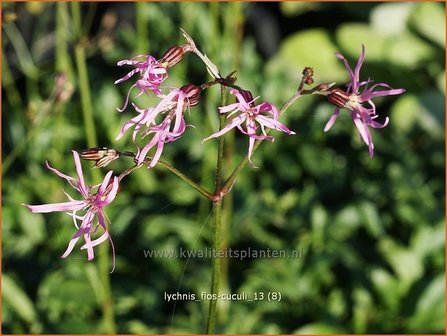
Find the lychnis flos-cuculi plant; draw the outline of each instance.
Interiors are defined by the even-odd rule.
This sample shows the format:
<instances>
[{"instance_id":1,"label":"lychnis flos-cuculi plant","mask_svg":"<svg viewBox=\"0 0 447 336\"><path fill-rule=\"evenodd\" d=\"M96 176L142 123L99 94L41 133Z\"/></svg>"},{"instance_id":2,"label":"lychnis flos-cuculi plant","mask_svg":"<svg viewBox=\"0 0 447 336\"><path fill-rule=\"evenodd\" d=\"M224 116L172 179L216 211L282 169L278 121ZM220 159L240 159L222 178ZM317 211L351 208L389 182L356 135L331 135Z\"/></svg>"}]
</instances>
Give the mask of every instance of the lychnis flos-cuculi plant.
<instances>
[{"instance_id":1,"label":"lychnis flos-cuculi plant","mask_svg":"<svg viewBox=\"0 0 447 336\"><path fill-rule=\"evenodd\" d=\"M219 240L222 200L232 187L241 169L249 163L254 168L253 154L263 140L274 141L273 130L292 135L296 134L279 120L282 114L300 97L311 94L325 96L329 102L337 107L324 128L325 133L332 127L342 109L348 110L361 138L368 147L370 156L373 157L374 146L369 128L383 128L389 123L388 117L382 125L375 120L378 116L372 99L380 96L397 95L405 92L403 88L395 89L384 83L374 84L371 79L360 79L360 72L365 56L365 49L362 45L360 56L354 69L350 67L346 59L339 53L335 54L343 63L350 77L350 81L345 88L335 88L333 83L324 83L305 89L314 83L312 68L307 67L303 70L301 81L295 94L280 108L255 96L248 90L237 85L234 73L222 76L216 65L205 55L201 53L190 36L182 30L186 42L183 46L172 46L159 60L149 55L138 55L130 59L119 61L117 66L130 67L130 72L115 82L116 85L126 81L134 81L124 100L123 106L116 109L121 113L128 110L132 110L133 115L122 127L117 136L117 140L131 135L136 147L131 151L120 151L109 147L91 148L79 152L72 151L78 178L69 177L47 164L48 169L69 182L72 187L82 195L73 198L67 193L68 201L60 203L40 205L26 205L32 212L41 213L60 211L69 213L76 230L61 258L67 257L73 250L79 239L83 238L84 242L80 248L87 251L88 260L94 259L94 247L108 239L112 245L113 265L115 252L103 209L117 197L121 180L135 169L142 167L152 168L161 166L171 171L213 203L213 248L217 251L220 247ZM206 142L215 139L219 140L215 178L215 188L213 192L208 191L171 165L161 159L164 148L179 139L188 129L188 110L199 104L204 91L215 85L221 86L222 106L216 108L216 113L220 113L220 127L214 134L204 134L202 144L206 147ZM204 84L186 84L178 88L168 89L163 85L168 78L170 69L180 62L188 54L196 54L204 64L212 79ZM223 153L223 135L236 129L248 138L248 152L246 157L225 180L222 175ZM100 185L90 186L85 184L80 159L95 161L95 167L105 167L111 162L123 156L132 157L135 163L119 175L109 171ZM139 106L130 99L143 95L152 95L158 98L158 103L153 106ZM213 267L211 292L218 293L219 258L213 258ZM211 301L208 331L213 330L216 305ZM137 140L145 142L143 146L136 145ZM225 103L228 98L231 102Z\"/></svg>"}]
</instances>

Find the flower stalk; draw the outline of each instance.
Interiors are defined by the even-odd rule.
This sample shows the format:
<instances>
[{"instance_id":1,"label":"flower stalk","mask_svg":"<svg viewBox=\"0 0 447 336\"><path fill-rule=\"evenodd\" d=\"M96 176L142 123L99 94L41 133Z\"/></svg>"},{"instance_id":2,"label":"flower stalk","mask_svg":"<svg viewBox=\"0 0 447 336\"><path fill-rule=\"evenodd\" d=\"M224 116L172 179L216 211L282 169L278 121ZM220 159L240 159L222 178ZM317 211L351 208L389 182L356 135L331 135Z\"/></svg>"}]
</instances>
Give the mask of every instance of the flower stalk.
<instances>
[{"instance_id":1,"label":"flower stalk","mask_svg":"<svg viewBox=\"0 0 447 336\"><path fill-rule=\"evenodd\" d=\"M221 191L222 172L224 152L224 138L220 137L218 141L218 146L215 179L215 189L214 198L212 202L213 208L213 220L212 229L213 233L212 238L212 247L213 251L220 251L221 247L222 206L223 195ZM220 275L221 267L221 260L214 252L212 262L211 294L215 295L219 294ZM209 334L214 334L215 327L217 316L217 308L218 300L210 300L209 312L206 332ZM221 102L224 107L226 101L226 88L221 85ZM221 115L219 119L219 130L223 129L225 121L225 116Z\"/></svg>"}]
</instances>

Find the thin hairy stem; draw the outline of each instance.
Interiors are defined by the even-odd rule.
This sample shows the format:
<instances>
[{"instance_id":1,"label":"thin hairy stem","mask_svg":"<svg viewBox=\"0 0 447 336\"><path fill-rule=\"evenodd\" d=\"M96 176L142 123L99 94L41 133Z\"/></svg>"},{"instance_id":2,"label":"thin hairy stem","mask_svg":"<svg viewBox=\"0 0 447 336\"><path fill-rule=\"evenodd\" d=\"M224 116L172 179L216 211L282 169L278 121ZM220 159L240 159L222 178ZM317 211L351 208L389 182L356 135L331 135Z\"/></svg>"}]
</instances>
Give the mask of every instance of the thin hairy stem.
<instances>
[{"instance_id":1,"label":"thin hairy stem","mask_svg":"<svg viewBox=\"0 0 447 336\"><path fill-rule=\"evenodd\" d=\"M213 251L219 251L221 248L221 237L222 215L222 201L221 192L222 172L224 152L224 138L220 136L218 144L217 158L215 178L215 198L213 201L213 223L212 227L213 233L213 238L212 243ZM212 265L211 294L218 295L219 291L221 264L220 258L213 253ZM206 330L208 334L214 334L214 332L217 316L217 308L218 300L210 300L209 312ZM221 86L221 106L226 105L226 90L224 86ZM219 129L224 127L225 120L224 116L220 116Z\"/></svg>"}]
</instances>

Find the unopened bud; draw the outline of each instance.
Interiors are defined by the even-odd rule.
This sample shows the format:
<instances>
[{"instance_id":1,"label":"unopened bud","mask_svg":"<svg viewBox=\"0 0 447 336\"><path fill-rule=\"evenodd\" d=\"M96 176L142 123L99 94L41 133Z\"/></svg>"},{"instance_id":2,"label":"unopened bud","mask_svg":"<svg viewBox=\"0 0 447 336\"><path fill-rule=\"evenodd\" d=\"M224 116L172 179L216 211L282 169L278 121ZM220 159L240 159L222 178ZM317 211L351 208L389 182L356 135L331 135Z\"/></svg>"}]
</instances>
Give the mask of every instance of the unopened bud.
<instances>
[{"instance_id":1,"label":"unopened bud","mask_svg":"<svg viewBox=\"0 0 447 336\"><path fill-rule=\"evenodd\" d=\"M93 148L89 148L81 151L80 156L83 160L96 161L94 167L99 168L107 166L110 163L120 157L120 152L116 151L116 150L105 147L97 147Z\"/></svg>"},{"instance_id":2,"label":"unopened bud","mask_svg":"<svg viewBox=\"0 0 447 336\"><path fill-rule=\"evenodd\" d=\"M327 96L332 92L331 88L335 85L335 81L334 83L328 83L330 84L324 83L323 83L311 90L311 93L314 94L320 95Z\"/></svg>"},{"instance_id":3,"label":"unopened bud","mask_svg":"<svg viewBox=\"0 0 447 336\"><path fill-rule=\"evenodd\" d=\"M350 95L346 92L338 88L336 88L331 90L331 91L327 96L328 101L335 105L339 107L345 107L346 104L349 100Z\"/></svg>"},{"instance_id":4,"label":"unopened bud","mask_svg":"<svg viewBox=\"0 0 447 336\"><path fill-rule=\"evenodd\" d=\"M242 96L246 102L250 103L253 102L254 99L251 92L247 90L240 90L239 92Z\"/></svg>"},{"instance_id":5,"label":"unopened bud","mask_svg":"<svg viewBox=\"0 0 447 336\"><path fill-rule=\"evenodd\" d=\"M186 51L184 47L176 45L167 50L163 56L159 61L159 62L165 69L172 67L181 61Z\"/></svg>"},{"instance_id":6,"label":"unopened bud","mask_svg":"<svg viewBox=\"0 0 447 336\"><path fill-rule=\"evenodd\" d=\"M188 100L188 102L189 106L194 106L198 104L200 100L201 90L201 88L196 86L197 85L190 84L183 86L179 89L185 93Z\"/></svg>"},{"instance_id":7,"label":"unopened bud","mask_svg":"<svg viewBox=\"0 0 447 336\"><path fill-rule=\"evenodd\" d=\"M302 73L304 79L304 83L308 85L310 85L314 83L313 77L314 73L313 68L309 67L305 67Z\"/></svg>"}]
</instances>

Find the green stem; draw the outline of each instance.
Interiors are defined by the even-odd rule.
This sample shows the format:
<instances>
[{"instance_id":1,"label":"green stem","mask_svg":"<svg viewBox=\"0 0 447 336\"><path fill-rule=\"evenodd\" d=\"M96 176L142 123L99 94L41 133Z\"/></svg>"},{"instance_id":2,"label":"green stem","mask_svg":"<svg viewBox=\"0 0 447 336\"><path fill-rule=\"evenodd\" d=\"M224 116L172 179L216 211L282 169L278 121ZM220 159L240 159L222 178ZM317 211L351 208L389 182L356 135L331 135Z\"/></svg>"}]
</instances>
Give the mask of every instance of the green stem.
<instances>
[{"instance_id":1,"label":"green stem","mask_svg":"<svg viewBox=\"0 0 447 336\"><path fill-rule=\"evenodd\" d=\"M84 123L86 130L87 145L90 147L96 146L96 139L97 139L95 126L94 124L93 111L91 102L91 98L89 82L86 63L85 48L81 43L77 43L75 47L75 57L78 74L79 86L81 101Z\"/></svg>"},{"instance_id":2,"label":"green stem","mask_svg":"<svg viewBox=\"0 0 447 336\"><path fill-rule=\"evenodd\" d=\"M220 249L221 220L222 201L213 202L213 251L212 268L211 291L212 294L219 294L219 283L221 262L220 258L216 255ZM218 299L210 301L209 313L206 332L210 335L214 334L215 327L217 314L217 307Z\"/></svg>"},{"instance_id":3,"label":"green stem","mask_svg":"<svg viewBox=\"0 0 447 336\"><path fill-rule=\"evenodd\" d=\"M217 57L219 53L218 51L220 44L219 38L220 34L219 27L219 21L220 3L216 2L211 2L207 4L209 9L208 11L208 15L210 19L210 23L208 27L208 37L207 51L210 57L213 58ZM215 108L217 99L216 90L208 90L208 91L204 98L204 109L206 110L203 124L204 128L203 133L207 134L211 133L212 127L214 124L216 113ZM202 185L209 187L214 181L210 181L209 172L215 167L215 163L212 157L203 156L201 167L200 180ZM198 217L199 221L201 221L208 216L210 203L205 199L201 199L199 204ZM205 90L214 85L220 84L215 79L200 85L201 90Z\"/></svg>"},{"instance_id":4,"label":"green stem","mask_svg":"<svg viewBox=\"0 0 447 336\"><path fill-rule=\"evenodd\" d=\"M69 42L72 42L72 38L70 20L71 22L68 4L63 2L58 2L56 5L56 23L55 36L56 40L55 47L55 71L66 76L68 82L73 83L75 76L72 61L69 50ZM67 104L65 102L57 104L54 115L57 117L55 127L61 129L67 121L66 118L66 110ZM63 157L67 142L65 137L60 137L56 143L56 152L58 154L55 161L59 161L59 164L62 164Z\"/></svg>"},{"instance_id":5,"label":"green stem","mask_svg":"<svg viewBox=\"0 0 447 336\"><path fill-rule=\"evenodd\" d=\"M210 200L215 199L214 195L207 191L198 184L188 177L188 176L165 161L159 160L157 165L164 167L170 171L188 184L195 189L201 194ZM92 148L88 148L80 152L81 158L85 160L94 161L98 162L102 157L99 152L96 146ZM106 147L106 150L112 150L118 153L119 156L124 156L133 158L135 160L136 155L134 152L126 151L123 152ZM128 169L119 176L123 176L122 177L126 176L134 170L142 167L145 165L141 164L139 165L135 165ZM145 164L151 164L152 158L148 157L142 162Z\"/></svg>"},{"instance_id":6,"label":"green stem","mask_svg":"<svg viewBox=\"0 0 447 336\"><path fill-rule=\"evenodd\" d=\"M209 192L207 191L195 182L188 177L183 173L166 162L159 159L158 164L164 167L176 175L185 182L187 183L201 194L207 198L211 200L213 199L213 195Z\"/></svg>"},{"instance_id":7,"label":"green stem","mask_svg":"<svg viewBox=\"0 0 447 336\"><path fill-rule=\"evenodd\" d=\"M84 125L86 132L87 143L89 147L95 147L97 143L97 139L93 116L93 112L87 68L87 62L85 52L85 40L82 29L80 3L78 2L71 2L73 29L76 40L75 51L75 58L83 115ZM103 321L106 333L115 334L116 332L112 299L109 269L109 246L106 244L101 244L99 251L99 269L101 280L105 295L102 305ZM97 177L98 173L96 173L95 178Z\"/></svg>"},{"instance_id":8,"label":"green stem","mask_svg":"<svg viewBox=\"0 0 447 336\"><path fill-rule=\"evenodd\" d=\"M221 184L222 178L222 165L224 153L224 137L219 137L218 146L218 152L216 168L215 183L215 188L216 196L220 191ZM221 113L219 120L219 130L221 130L222 129L225 122L225 115ZM225 102L225 95L226 91L225 91L224 87L222 87L221 96L221 100ZM224 102L221 106L225 106Z\"/></svg>"},{"instance_id":9,"label":"green stem","mask_svg":"<svg viewBox=\"0 0 447 336\"><path fill-rule=\"evenodd\" d=\"M69 80L72 81L74 76L70 56L69 48L68 43L71 42L70 37L70 33L71 27L69 27L70 23L69 14L67 3L62 2L58 2L56 6L57 11L56 20L56 28L55 61L55 65L56 71L66 74Z\"/></svg>"},{"instance_id":10,"label":"green stem","mask_svg":"<svg viewBox=\"0 0 447 336\"><path fill-rule=\"evenodd\" d=\"M147 3L138 1L135 4L136 26L136 31L137 41L136 50L135 54L144 54L149 53L149 39L148 22L146 18L145 10L147 9Z\"/></svg>"},{"instance_id":11,"label":"green stem","mask_svg":"<svg viewBox=\"0 0 447 336\"><path fill-rule=\"evenodd\" d=\"M2 62L2 82L5 95L9 102L11 106L14 106L17 110L24 111L24 104L20 96L19 91L13 78L9 65L9 61L2 45L2 53L3 57Z\"/></svg>"},{"instance_id":12,"label":"green stem","mask_svg":"<svg viewBox=\"0 0 447 336\"><path fill-rule=\"evenodd\" d=\"M232 64L230 69L239 72L241 59L240 55L243 33L243 24L244 20L241 2L236 2L228 4L225 22L224 35L222 45L230 42L234 49ZM225 203L223 204L222 215L221 240L221 248L224 250L228 248L230 243L230 237L231 229L230 224L232 220L233 206L233 194L231 191L225 194ZM229 265L230 259L226 257L221 259L221 264L220 287L222 292L230 292L229 277ZM226 137L225 156L224 160L228 163L233 162L235 145L235 138L236 132L230 132ZM218 321L223 324L227 323L230 315L230 302L219 306L219 312Z\"/></svg>"},{"instance_id":13,"label":"green stem","mask_svg":"<svg viewBox=\"0 0 447 336\"><path fill-rule=\"evenodd\" d=\"M218 254L221 249L221 237L222 215L222 202L221 191L222 171L222 167L224 152L224 137L219 138L218 146L215 181L215 198L213 201L213 224L212 228L213 232L212 249L213 249L212 264L211 293L213 296L219 294L219 289L221 265L221 261ZM214 334L217 315L217 306L218 300L210 300L209 312L207 326L207 334ZM225 106L226 102L226 88L221 85L221 106ZM219 131L223 128L225 121L225 117L221 115L220 120Z\"/></svg>"},{"instance_id":14,"label":"green stem","mask_svg":"<svg viewBox=\"0 0 447 336\"><path fill-rule=\"evenodd\" d=\"M245 167L248 162L248 155L246 155L232 173L227 179L224 184L222 188L222 194L225 194L224 195L228 192L229 192L233 185L237 176L241 170ZM256 141L253 148L253 154L259 146L262 141Z\"/></svg>"}]
</instances>

